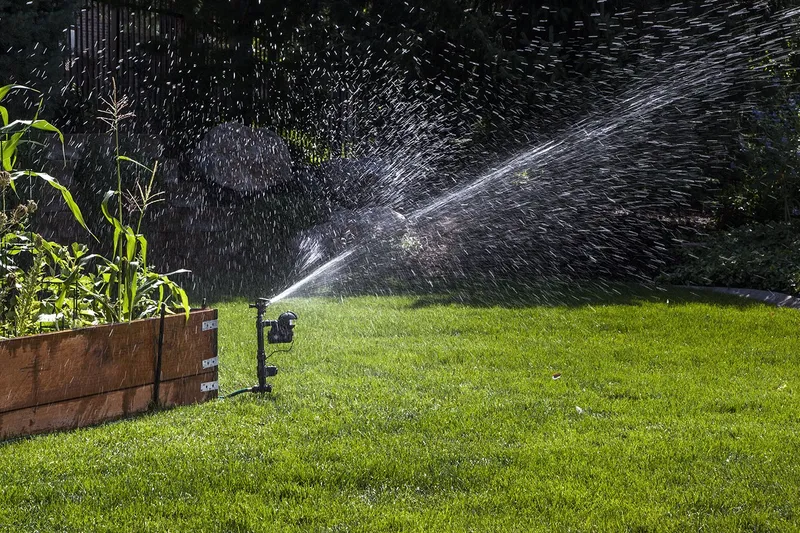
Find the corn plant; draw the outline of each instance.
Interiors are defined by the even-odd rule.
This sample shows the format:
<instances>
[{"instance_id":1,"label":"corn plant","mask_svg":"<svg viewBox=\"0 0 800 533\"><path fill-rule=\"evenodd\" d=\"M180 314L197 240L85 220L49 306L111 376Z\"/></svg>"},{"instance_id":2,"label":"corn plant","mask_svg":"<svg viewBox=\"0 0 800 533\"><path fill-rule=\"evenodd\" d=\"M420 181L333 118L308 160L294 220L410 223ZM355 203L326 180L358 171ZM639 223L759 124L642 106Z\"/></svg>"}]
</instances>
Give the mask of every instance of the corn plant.
<instances>
[{"instance_id":1,"label":"corn plant","mask_svg":"<svg viewBox=\"0 0 800 533\"><path fill-rule=\"evenodd\" d=\"M0 104L0 119L2 123L0 130L0 160L2 165L0 181L0 196L2 196L2 212L7 212L5 186L9 187L16 193L15 181L25 177L32 178L38 178L60 192L63 198L76 220L88 231L87 225L79 208L75 202L69 190L48 174L29 170L15 170L19 146L32 141L25 140L25 135L32 129L57 134L63 148L64 138L62 133L54 126L47 121L38 118L44 101L40 99L33 120L15 120L10 123L7 109ZM20 85L7 85L0 88L0 103L12 90L39 91Z\"/></svg>"},{"instance_id":2,"label":"corn plant","mask_svg":"<svg viewBox=\"0 0 800 533\"><path fill-rule=\"evenodd\" d=\"M170 311L181 308L188 319L190 309L187 296L184 290L169 278L174 275L191 272L183 268L167 274L157 274L149 269L147 261L148 241L141 232L141 225L148 207L162 200L163 193L153 191L158 165L156 161L152 168L122 154L120 150L119 134L122 122L135 115L130 111L127 97L118 95L115 82L112 78L112 93L108 99L104 98L105 108L101 110L101 120L108 125L114 140L117 185L117 189L109 191L104 196L101 207L104 217L113 228L112 259L106 260L102 270L102 278L105 283L104 294L109 298L116 297L116 312L119 320L131 320L154 315L163 303L171 304ZM134 188L123 191L122 166L123 162L145 170L149 176L148 186L144 187L137 180ZM123 204L126 197L138 216L135 229L131 223L125 223Z\"/></svg>"},{"instance_id":3,"label":"corn plant","mask_svg":"<svg viewBox=\"0 0 800 533\"><path fill-rule=\"evenodd\" d=\"M9 121L7 109L0 105L0 208L0 338L24 335L44 330L54 330L138 319L156 316L164 304L169 313L181 309L188 318L190 308L186 292L169 277L189 271L179 270L166 274L155 273L147 264L148 241L140 231L147 208L162 199L162 194L153 190L158 163L151 168L119 153L119 123L130 115L126 110L127 100L117 98L115 87L103 119L112 126L116 146L117 190L107 192L101 203L102 212L113 230L112 258L90 253L87 245L75 243L66 247L28 231L27 222L36 209L35 201L21 201L17 196L16 181L25 177L42 180L59 191L78 223L89 231L81 212L68 189L46 173L15 169L18 148L26 142L25 135L33 129L57 134L63 146L63 136L58 129L37 117L43 105L41 99L34 119ZM148 171L150 177L146 187L139 183L125 194L138 217L135 228L123 218L122 163L135 165ZM9 85L0 88L0 102L11 90L33 90L22 86Z\"/></svg>"},{"instance_id":4,"label":"corn plant","mask_svg":"<svg viewBox=\"0 0 800 533\"><path fill-rule=\"evenodd\" d=\"M47 258L39 246L44 241L41 237L26 232L27 221L36 210L36 203L31 200L23 201L17 197L16 181L24 178L39 179L59 191L76 220L88 230L82 215L69 190L48 174L27 170L18 170L16 166L19 148L30 141L25 137L32 129L57 134L63 146L63 136L60 131L47 121L37 118L44 102L40 99L33 120L11 120L6 107L0 105L0 313L0 336L23 335L33 332L39 323L39 313L42 303L42 284L47 263ZM0 88L0 103L13 91L37 91L21 85L7 85ZM21 257L27 258L21 262L17 260Z\"/></svg>"}]
</instances>

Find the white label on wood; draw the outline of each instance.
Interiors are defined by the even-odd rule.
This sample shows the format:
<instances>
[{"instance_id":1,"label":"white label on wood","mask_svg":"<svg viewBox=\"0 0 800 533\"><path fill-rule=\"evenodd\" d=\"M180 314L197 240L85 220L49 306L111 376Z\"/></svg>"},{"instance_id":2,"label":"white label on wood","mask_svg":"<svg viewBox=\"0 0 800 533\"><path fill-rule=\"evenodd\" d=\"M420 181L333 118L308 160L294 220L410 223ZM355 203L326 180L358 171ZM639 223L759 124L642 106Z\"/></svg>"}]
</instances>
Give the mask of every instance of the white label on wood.
<instances>
[{"instance_id":1,"label":"white label on wood","mask_svg":"<svg viewBox=\"0 0 800 533\"><path fill-rule=\"evenodd\" d=\"M202 365L203 369L205 369L218 366L218 357L214 357L212 358L203 360Z\"/></svg>"},{"instance_id":2,"label":"white label on wood","mask_svg":"<svg viewBox=\"0 0 800 533\"><path fill-rule=\"evenodd\" d=\"M219 320L215 319L214 320L204 321L202 324L202 331L206 331L219 329L218 328L218 321Z\"/></svg>"},{"instance_id":3,"label":"white label on wood","mask_svg":"<svg viewBox=\"0 0 800 533\"><path fill-rule=\"evenodd\" d=\"M206 382L201 384L201 392L207 392L217 390L219 389L218 381L214 381L210 382Z\"/></svg>"}]
</instances>

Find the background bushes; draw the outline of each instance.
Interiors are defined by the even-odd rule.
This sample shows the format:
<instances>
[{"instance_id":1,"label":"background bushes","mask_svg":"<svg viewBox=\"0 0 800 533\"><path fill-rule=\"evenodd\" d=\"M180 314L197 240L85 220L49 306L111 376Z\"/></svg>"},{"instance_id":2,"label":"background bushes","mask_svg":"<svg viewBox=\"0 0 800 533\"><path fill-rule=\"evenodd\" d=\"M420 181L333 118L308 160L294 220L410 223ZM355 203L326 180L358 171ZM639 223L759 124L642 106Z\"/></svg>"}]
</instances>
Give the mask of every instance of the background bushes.
<instances>
[{"instance_id":1,"label":"background bushes","mask_svg":"<svg viewBox=\"0 0 800 533\"><path fill-rule=\"evenodd\" d=\"M795 294L800 293L800 221L786 222L756 223L729 230L712 233L694 245L684 246L680 251L671 273L662 278L671 283L707 286L745 287Z\"/></svg>"}]
</instances>

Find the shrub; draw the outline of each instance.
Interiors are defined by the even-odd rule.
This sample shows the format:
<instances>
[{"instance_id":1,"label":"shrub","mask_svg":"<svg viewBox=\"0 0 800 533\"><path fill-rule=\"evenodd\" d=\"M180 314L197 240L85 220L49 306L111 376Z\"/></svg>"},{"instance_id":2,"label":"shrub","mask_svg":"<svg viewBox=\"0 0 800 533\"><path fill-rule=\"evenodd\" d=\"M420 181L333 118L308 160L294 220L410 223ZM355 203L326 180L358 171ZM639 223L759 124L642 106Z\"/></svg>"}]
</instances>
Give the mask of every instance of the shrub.
<instances>
[{"instance_id":1,"label":"shrub","mask_svg":"<svg viewBox=\"0 0 800 533\"><path fill-rule=\"evenodd\" d=\"M692 246L682 248L678 255L678 265L662 279L672 283L706 286L722 286L761 289L796 294L800 293L800 222L754 224L710 235L702 242Z\"/></svg>"}]
</instances>

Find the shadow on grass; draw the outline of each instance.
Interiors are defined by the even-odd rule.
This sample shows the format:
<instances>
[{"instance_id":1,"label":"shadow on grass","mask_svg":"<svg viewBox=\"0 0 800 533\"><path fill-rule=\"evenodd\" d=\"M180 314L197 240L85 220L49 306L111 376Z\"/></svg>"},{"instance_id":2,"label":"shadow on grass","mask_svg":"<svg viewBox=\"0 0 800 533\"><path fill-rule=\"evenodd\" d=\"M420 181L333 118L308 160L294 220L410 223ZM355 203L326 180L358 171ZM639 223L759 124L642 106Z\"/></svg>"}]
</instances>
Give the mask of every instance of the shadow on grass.
<instances>
[{"instance_id":1,"label":"shadow on grass","mask_svg":"<svg viewBox=\"0 0 800 533\"><path fill-rule=\"evenodd\" d=\"M414 298L411 308L450 305L461 305L484 308L497 307L509 308L542 307L574 307L612 305L626 305L637 306L646 303L704 303L744 309L763 304L760 300L713 292L707 289L678 287L651 283L598 280L538 280L529 282L516 279L486 278L470 280L415 280L391 278L385 279L369 279L347 278L311 291L297 291L296 297L313 297L402 296ZM270 297L275 290L253 287L253 277L245 280L231 278L227 287L211 284L193 292L194 304L202 299L216 304L252 301L260 297Z\"/></svg>"},{"instance_id":2,"label":"shadow on grass","mask_svg":"<svg viewBox=\"0 0 800 533\"><path fill-rule=\"evenodd\" d=\"M704 303L744 309L764 304L759 301L736 296L715 293L704 289L695 289L649 284L617 283L608 283L595 281L577 281L570 284L561 281L557 283L538 283L526 285L508 284L477 285L452 287L447 291L434 294L413 294L418 298L411 304L411 308L421 308L454 304L485 308L496 307L508 308L545 307L565 307L572 308L588 306L617 305L637 306L646 303L668 303L673 304Z\"/></svg>"}]
</instances>

